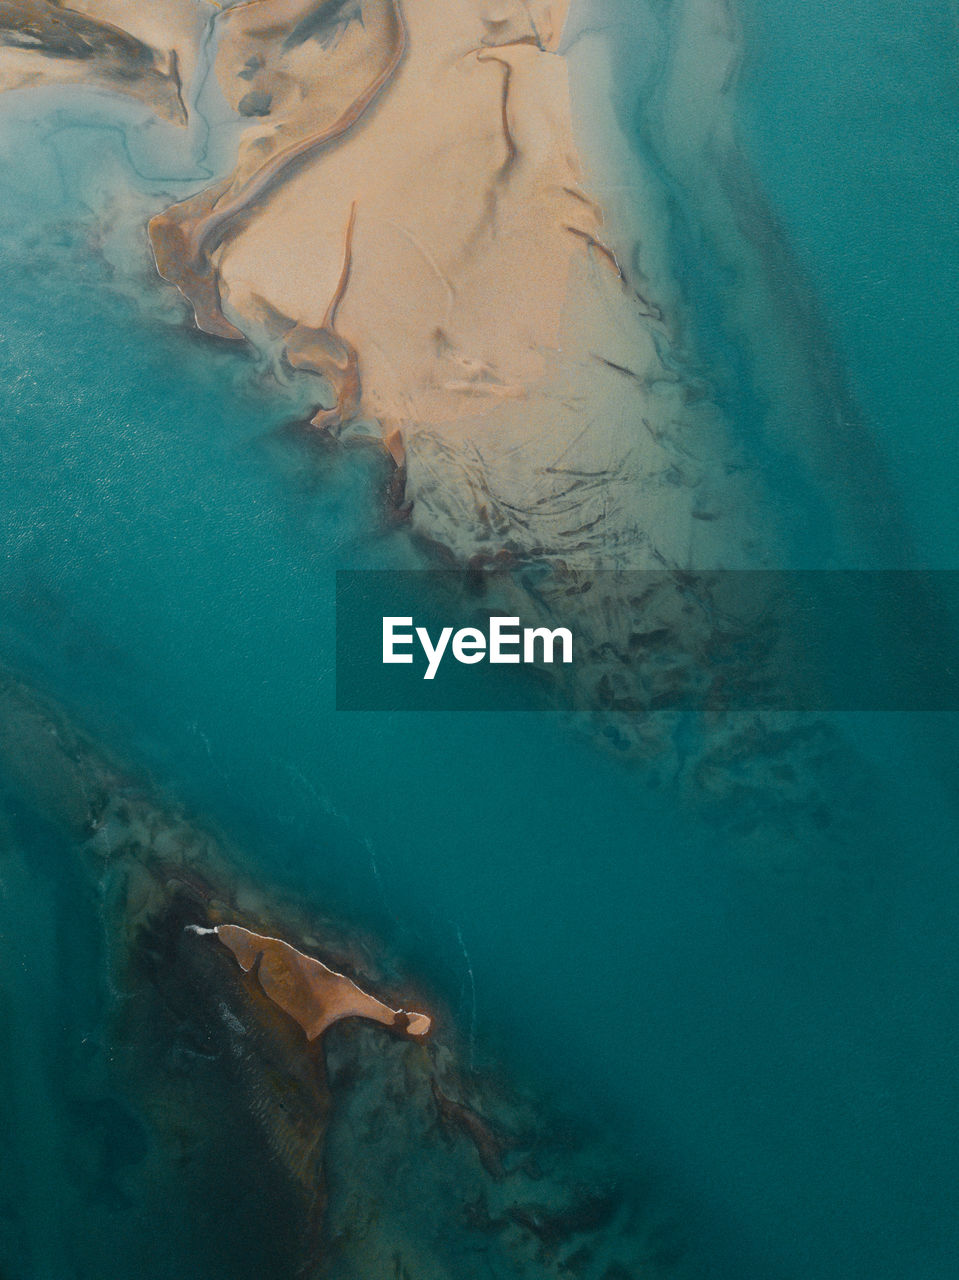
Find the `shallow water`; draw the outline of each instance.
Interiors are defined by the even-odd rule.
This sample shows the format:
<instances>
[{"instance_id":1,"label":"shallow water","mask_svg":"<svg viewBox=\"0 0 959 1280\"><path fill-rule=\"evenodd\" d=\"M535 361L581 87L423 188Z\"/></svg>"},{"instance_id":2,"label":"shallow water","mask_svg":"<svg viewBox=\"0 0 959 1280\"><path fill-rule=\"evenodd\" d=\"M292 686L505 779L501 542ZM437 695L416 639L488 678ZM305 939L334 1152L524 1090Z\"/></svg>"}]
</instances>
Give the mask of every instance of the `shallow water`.
<instances>
[{"instance_id":1,"label":"shallow water","mask_svg":"<svg viewBox=\"0 0 959 1280\"><path fill-rule=\"evenodd\" d=\"M0 518L4 549L0 657L58 699L90 732L237 838L263 879L382 937L406 971L453 1006L467 1054L533 1082L565 1110L606 1124L640 1177L655 1177L687 1239L694 1276L946 1277L957 1253L959 966L951 940L959 886L940 717L931 734L918 717L848 717L844 730L881 770L883 804L836 866L775 846L751 858L666 789L655 790L558 719L534 715L382 715L334 711L333 576L336 567L413 567L420 561L380 512L384 465L373 451L323 449L292 424L310 399L303 387L279 387L249 358L189 331L143 266L143 301L89 242L97 176L137 164L145 193L169 189L168 157L131 110L73 97L49 127L8 129L4 166L13 195L3 216ZM958 469L946 451L956 361L948 273L956 271L945 149L957 121L954 30L947 5L923 4L919 21L890 6L823 5L799 18L776 0L747 0L741 125L744 145L821 301L854 395L893 475L920 562L955 566L958 533L949 499ZM7 959L0 1000L13 1029L0 1060L8 1096L0 1268L21 1280L127 1279L141 1212L112 1198L115 1167L136 1166L150 1137L121 1100L107 1116L84 1111L84 1041L101 1036L110 987L97 926L100 907L73 872L65 840L26 812L15 793L6 808L0 916ZM157 1208L151 1239L170 1221L169 1254L146 1275L176 1275L190 1256L189 1205ZM207 1274L259 1264L242 1232ZM810 480L782 471L776 479L802 505ZM718 345L730 343L721 312L706 317ZM129 246L120 233L105 249L128 268Z\"/></svg>"}]
</instances>

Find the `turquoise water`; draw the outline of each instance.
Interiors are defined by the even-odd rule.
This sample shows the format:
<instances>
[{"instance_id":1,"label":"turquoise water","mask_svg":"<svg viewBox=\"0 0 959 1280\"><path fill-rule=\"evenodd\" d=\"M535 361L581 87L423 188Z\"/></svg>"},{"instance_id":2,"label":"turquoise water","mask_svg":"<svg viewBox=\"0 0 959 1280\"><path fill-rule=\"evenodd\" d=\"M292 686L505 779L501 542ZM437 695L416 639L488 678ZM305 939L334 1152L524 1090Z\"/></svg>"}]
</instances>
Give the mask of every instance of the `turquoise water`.
<instances>
[{"instance_id":1,"label":"turquoise water","mask_svg":"<svg viewBox=\"0 0 959 1280\"><path fill-rule=\"evenodd\" d=\"M303 392L280 387L250 358L204 339L137 300L91 245L83 203L100 173L128 164L122 137L97 107L57 150L29 131L10 152L12 197L2 227L0 382L7 392L2 428L0 657L59 700L90 732L237 838L265 880L378 935L420 984L450 1003L472 1061L495 1064L610 1131L640 1179L653 1178L682 1226L697 1277L948 1278L958 1251L959 963L952 940L959 893L954 816L943 797L945 725L908 717L848 717L844 730L882 771L874 815L836 865L777 846L750 856L667 789L655 790L558 720L532 715L371 715L334 712L334 569L416 566L416 553L388 529L380 498L386 469L374 453L322 449L295 425ZM947 153L957 121L955 31L948 6L819 5L799 18L776 0L748 0L741 125L744 145L820 299L854 394L890 468L921 562L955 566L958 533L950 497L959 471L949 433L956 375L954 184ZM7 963L0 994L12 1031L0 1059L7 1090L0 1268L18 1280L127 1280L130 1257L114 1244L146 1229L109 1196L80 1193L91 1167L64 1159L84 1125L80 1045L98 1028L107 999L95 904L74 873L62 837L26 815L13 795L3 834L27 854L1 871L0 921ZM102 1126L113 1135L96 1167L107 1189L115 1166L136 1165L150 1136L121 1099ZM240 1232L207 1274L265 1274L253 1234ZM153 1258L155 1276L174 1275L188 1253L170 1239L168 1262ZM150 156L141 131L130 128L134 164Z\"/></svg>"},{"instance_id":2,"label":"turquoise water","mask_svg":"<svg viewBox=\"0 0 959 1280\"><path fill-rule=\"evenodd\" d=\"M922 0L905 12L897 3L817 0L800 8L773 0L748 0L741 6L748 54L739 95L741 137L802 266L816 290L828 329L842 356L855 397L892 468L915 540L917 563L954 568L959 551L955 495L957 449L952 426L959 387L959 326L951 300L959 283L959 236L955 216L959 179L955 153L959 97L957 14L949 0Z\"/></svg>"}]
</instances>

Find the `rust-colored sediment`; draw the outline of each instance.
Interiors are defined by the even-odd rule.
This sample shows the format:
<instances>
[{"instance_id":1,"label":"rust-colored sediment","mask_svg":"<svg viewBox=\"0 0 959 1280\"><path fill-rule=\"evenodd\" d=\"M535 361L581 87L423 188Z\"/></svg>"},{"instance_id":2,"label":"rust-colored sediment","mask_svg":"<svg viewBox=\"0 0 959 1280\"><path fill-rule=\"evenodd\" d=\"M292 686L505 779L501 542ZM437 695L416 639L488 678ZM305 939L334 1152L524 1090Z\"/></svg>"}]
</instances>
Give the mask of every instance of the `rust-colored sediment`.
<instances>
[{"instance_id":1,"label":"rust-colored sediment","mask_svg":"<svg viewBox=\"0 0 959 1280\"><path fill-rule=\"evenodd\" d=\"M349 283L352 260L352 248L357 204L353 202L346 230L342 270L321 326L315 328L302 323L294 325L284 338L284 357L292 367L318 373L326 378L335 394L334 408L319 410L312 420L312 425L322 429L330 429L340 426L358 413L361 400L358 354L353 346L336 332L336 315Z\"/></svg>"},{"instance_id":2,"label":"rust-colored sediment","mask_svg":"<svg viewBox=\"0 0 959 1280\"><path fill-rule=\"evenodd\" d=\"M198 327L221 336L240 338L244 337L222 314L219 293L210 259L238 218L272 193L289 175L328 146L345 136L362 118L393 77L406 49L405 27L398 0L389 0L384 27L370 45L371 73L367 83L327 125L275 151L244 180L235 183L243 164L226 187L233 187L226 195L223 187L212 188L200 209L194 199L175 205L150 220L149 233L159 274L177 286L194 308ZM315 4L285 5L303 15L323 7ZM326 374L327 352L320 350L318 372ZM242 5L228 11L226 19L240 13L252 5ZM299 367L304 367L307 357L301 354ZM265 8L269 0L259 0Z\"/></svg>"},{"instance_id":3,"label":"rust-colored sediment","mask_svg":"<svg viewBox=\"0 0 959 1280\"><path fill-rule=\"evenodd\" d=\"M490 1177L500 1181L506 1174L503 1159L507 1145L506 1141L495 1132L489 1122L471 1107L444 1094L434 1078L430 1079L431 1092L443 1123L448 1129L462 1132L474 1145L482 1165Z\"/></svg>"},{"instance_id":4,"label":"rust-colored sediment","mask_svg":"<svg viewBox=\"0 0 959 1280\"><path fill-rule=\"evenodd\" d=\"M317 959L303 954L286 942L256 933L237 925L224 924L214 930L220 942L229 948L244 971L254 973L264 994L301 1026L310 1042L319 1039L332 1024L345 1018L358 1017L393 1028L416 1040L425 1039L431 1028L431 1018L426 1014L393 1009L361 989L349 978L330 969Z\"/></svg>"},{"instance_id":5,"label":"rust-colored sediment","mask_svg":"<svg viewBox=\"0 0 959 1280\"><path fill-rule=\"evenodd\" d=\"M192 306L197 327L212 335L232 340L244 340L244 334L223 315L217 276L210 264L196 258L192 245L193 230L211 210L229 183L221 183L174 207L177 215L171 217L169 211L155 216L149 223L149 233L159 273L176 286Z\"/></svg>"}]
</instances>

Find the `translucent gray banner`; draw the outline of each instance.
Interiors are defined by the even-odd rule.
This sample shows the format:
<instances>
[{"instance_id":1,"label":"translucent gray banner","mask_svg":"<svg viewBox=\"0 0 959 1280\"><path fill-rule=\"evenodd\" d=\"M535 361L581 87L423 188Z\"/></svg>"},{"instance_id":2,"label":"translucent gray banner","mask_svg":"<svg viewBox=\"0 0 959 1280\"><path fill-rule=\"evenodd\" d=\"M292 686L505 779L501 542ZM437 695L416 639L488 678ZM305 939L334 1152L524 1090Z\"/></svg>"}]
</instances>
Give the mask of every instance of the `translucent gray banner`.
<instances>
[{"instance_id":1,"label":"translucent gray banner","mask_svg":"<svg viewBox=\"0 0 959 1280\"><path fill-rule=\"evenodd\" d=\"M959 711L959 571L844 571L596 572L495 569L478 571L342 571L337 574L337 708L342 710L399 711L603 709L636 715L665 710L924 711Z\"/></svg>"}]
</instances>

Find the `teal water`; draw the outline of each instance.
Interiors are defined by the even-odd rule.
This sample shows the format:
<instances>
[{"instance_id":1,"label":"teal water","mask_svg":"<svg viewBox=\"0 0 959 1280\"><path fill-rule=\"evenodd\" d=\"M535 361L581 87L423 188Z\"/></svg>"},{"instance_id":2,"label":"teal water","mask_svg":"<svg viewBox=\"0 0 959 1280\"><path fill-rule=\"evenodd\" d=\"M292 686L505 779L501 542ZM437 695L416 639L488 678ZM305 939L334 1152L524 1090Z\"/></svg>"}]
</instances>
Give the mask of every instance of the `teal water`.
<instances>
[{"instance_id":1,"label":"teal water","mask_svg":"<svg viewBox=\"0 0 959 1280\"><path fill-rule=\"evenodd\" d=\"M923 0L905 13L897 3L818 0L801 8L772 0L746 0L741 8L748 54L739 95L741 138L804 271L815 287L828 329L843 357L854 394L893 469L921 564L953 568L959 554L959 533L954 496L959 456L952 427L959 384L959 327L952 302L959 279L959 237L954 214L959 193L956 140L959 99L957 13L950 0Z\"/></svg>"},{"instance_id":2,"label":"teal water","mask_svg":"<svg viewBox=\"0 0 959 1280\"><path fill-rule=\"evenodd\" d=\"M373 453L323 451L291 425L299 402L253 362L142 306L91 246L83 202L98 174L151 155L136 125L129 141L73 107L68 147L28 132L7 155L0 331L3 575L0 656L57 698L91 732L238 838L266 879L381 936L407 971L451 1003L473 1061L497 1063L610 1130L641 1178L655 1177L683 1226L695 1276L767 1278L952 1277L958 1252L959 962L952 940L959 893L954 816L944 798L942 749L919 717L849 717L844 730L880 767L884 790L854 858L832 867L775 847L748 861L714 827L547 716L371 715L334 712L332 580L336 567L414 567L415 553L388 530L380 508L384 469ZM955 35L948 6L821 6L801 19L776 0L748 0L742 118L743 142L821 300L853 390L893 475L923 562L956 565L952 490L959 472L949 438L957 322L947 306L956 265L947 146L957 121ZM12 1030L0 1054L5 1093L0 1270L17 1280L127 1280L130 1255L108 1245L142 1230L110 1197L77 1190L139 1160L150 1136L120 1101L101 1128L113 1135L93 1164L65 1158L90 1125L77 1094L84 1039L95 1034L107 1000L94 903L71 873L61 837L25 815L12 797L2 834L26 854L0 868L4 968L0 1004ZM233 1266L266 1266L240 1231Z\"/></svg>"}]
</instances>

